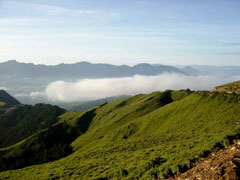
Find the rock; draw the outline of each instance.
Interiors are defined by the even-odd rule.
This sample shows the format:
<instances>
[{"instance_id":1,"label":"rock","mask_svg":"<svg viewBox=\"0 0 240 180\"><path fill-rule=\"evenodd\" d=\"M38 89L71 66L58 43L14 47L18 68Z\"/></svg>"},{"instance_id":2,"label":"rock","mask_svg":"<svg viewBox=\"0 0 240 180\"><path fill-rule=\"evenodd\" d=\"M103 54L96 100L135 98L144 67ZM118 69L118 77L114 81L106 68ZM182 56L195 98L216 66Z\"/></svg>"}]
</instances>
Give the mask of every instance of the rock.
<instances>
[{"instance_id":1,"label":"rock","mask_svg":"<svg viewBox=\"0 0 240 180\"><path fill-rule=\"evenodd\" d=\"M193 168L184 173L179 175L175 177L170 178L169 180L188 180L186 179L193 180L236 180L240 179L240 150L239 141L236 145L232 145L228 148L212 153L206 158L197 160Z\"/></svg>"},{"instance_id":2,"label":"rock","mask_svg":"<svg viewBox=\"0 0 240 180\"><path fill-rule=\"evenodd\" d=\"M236 170L230 169L228 170L226 170L226 172L224 176L226 180L238 180L239 179L235 171Z\"/></svg>"}]
</instances>

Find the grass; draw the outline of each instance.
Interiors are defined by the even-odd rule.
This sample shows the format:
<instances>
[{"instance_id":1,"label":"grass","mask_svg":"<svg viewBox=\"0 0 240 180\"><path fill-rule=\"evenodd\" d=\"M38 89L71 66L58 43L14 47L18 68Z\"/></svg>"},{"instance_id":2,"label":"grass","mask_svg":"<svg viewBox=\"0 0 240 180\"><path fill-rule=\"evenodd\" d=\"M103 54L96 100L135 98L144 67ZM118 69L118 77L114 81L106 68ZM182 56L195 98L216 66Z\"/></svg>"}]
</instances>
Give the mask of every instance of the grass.
<instances>
[{"instance_id":1,"label":"grass","mask_svg":"<svg viewBox=\"0 0 240 180\"><path fill-rule=\"evenodd\" d=\"M2 107L6 105L6 103L4 102L0 102L0 107Z\"/></svg>"},{"instance_id":2,"label":"grass","mask_svg":"<svg viewBox=\"0 0 240 180\"><path fill-rule=\"evenodd\" d=\"M207 92L173 91L167 91L165 92L156 92L145 95L139 95L109 103L83 113L68 112L60 117L60 121L65 123L72 127L78 127L85 123L84 119L89 118L90 123L85 133L72 142L72 146L75 152L68 156L59 160L44 164L27 167L23 169L1 172L0 179L78 179L149 179L166 178L175 173L179 173L189 168L195 159L205 156L210 152L222 147L226 146L239 137L240 131L240 96L236 94L231 94L215 92L211 93Z\"/></svg>"},{"instance_id":3,"label":"grass","mask_svg":"<svg viewBox=\"0 0 240 180\"><path fill-rule=\"evenodd\" d=\"M57 122L58 122L58 116L64 113L66 111L58 107L45 104L37 104L33 106L29 105L22 105L15 108L12 108L0 115L0 147L6 147L14 144L26 138L39 131L44 129Z\"/></svg>"}]
</instances>

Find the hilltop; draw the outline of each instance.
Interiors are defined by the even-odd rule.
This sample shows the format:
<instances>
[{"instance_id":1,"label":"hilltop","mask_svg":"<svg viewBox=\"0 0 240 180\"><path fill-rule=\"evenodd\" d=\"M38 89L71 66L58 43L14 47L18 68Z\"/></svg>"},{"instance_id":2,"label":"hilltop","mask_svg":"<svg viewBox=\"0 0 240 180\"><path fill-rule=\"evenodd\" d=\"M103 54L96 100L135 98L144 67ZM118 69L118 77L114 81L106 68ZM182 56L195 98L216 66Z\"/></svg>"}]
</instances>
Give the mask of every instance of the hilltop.
<instances>
[{"instance_id":1,"label":"hilltop","mask_svg":"<svg viewBox=\"0 0 240 180\"><path fill-rule=\"evenodd\" d=\"M234 82L222 85L215 88L214 87L214 91L221 92L234 93L232 92L239 94L240 94L240 81L235 81L237 82Z\"/></svg>"},{"instance_id":2,"label":"hilltop","mask_svg":"<svg viewBox=\"0 0 240 180\"><path fill-rule=\"evenodd\" d=\"M240 131L239 121L240 117L239 112L240 106L239 102L240 96L235 94L201 91L193 92L189 90L182 90L180 91L174 91L156 92L149 94L143 94L118 100L111 103L106 103L83 112L72 112L68 111L58 117L59 119L57 123L27 138L15 145L8 148L0 149L0 154L8 159L1 159L3 163L8 164L10 159L13 165L26 157L26 146L30 149L32 153L40 152L45 157L44 152L40 149L49 148L51 153L53 149L57 154L64 141L67 149L72 148L56 157L62 159L48 163L27 167L19 170L5 171L0 173L0 179L86 179L148 179L167 178L177 173L183 172L192 167L194 162L199 158L208 156L211 152L226 147L239 137ZM12 169L18 168L33 164L35 160L37 164L43 162L33 158L33 162L26 162L12 167ZM68 140L61 138L53 138L59 136L59 132L51 129L60 129ZM42 142L47 142L50 137L52 144L56 144L55 148L45 144ZM61 158L69 154L69 156Z\"/></svg>"}]
</instances>

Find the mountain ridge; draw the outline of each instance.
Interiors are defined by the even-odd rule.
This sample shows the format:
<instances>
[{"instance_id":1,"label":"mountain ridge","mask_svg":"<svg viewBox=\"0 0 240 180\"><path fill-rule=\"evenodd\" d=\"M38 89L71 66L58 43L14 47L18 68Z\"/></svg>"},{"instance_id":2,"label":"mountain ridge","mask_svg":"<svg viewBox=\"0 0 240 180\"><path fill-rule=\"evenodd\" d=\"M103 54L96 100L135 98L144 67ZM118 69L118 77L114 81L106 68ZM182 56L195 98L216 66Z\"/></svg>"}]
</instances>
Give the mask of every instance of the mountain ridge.
<instances>
[{"instance_id":1,"label":"mountain ridge","mask_svg":"<svg viewBox=\"0 0 240 180\"><path fill-rule=\"evenodd\" d=\"M11 76L24 77L28 77L30 73L32 77L41 77L64 78L68 77L83 78L89 78L112 77L123 77L132 76L137 74L142 75L155 75L160 74L164 72L173 72L182 74L186 74L179 69L172 66L163 65L155 66L146 63L138 64L134 66L121 65L121 66L114 65L108 64L95 64L88 62L84 61L71 64L67 64L49 65L51 66L45 65L36 65L32 63L20 63L15 60L11 60L6 62L0 63L0 70L3 75L9 75L8 71L12 71Z\"/></svg>"},{"instance_id":2,"label":"mountain ridge","mask_svg":"<svg viewBox=\"0 0 240 180\"><path fill-rule=\"evenodd\" d=\"M0 75L1 86L7 88L11 94L15 95L16 98L23 103L30 104L40 103L43 102L48 103L52 103L49 99L44 96L40 95L36 96L31 96L31 93L36 92L44 92L49 84L53 82L58 81L75 82L82 79L92 79L115 78L131 77L135 75L152 76L159 75L165 73L175 73L185 75L187 74L175 67L171 66L164 65L158 66L153 65L144 63L133 66L121 65L122 66L107 64L95 64L85 61L72 64L44 65L36 65L32 63L20 63L15 60L0 63L0 67L1 77Z\"/></svg>"},{"instance_id":3,"label":"mountain ridge","mask_svg":"<svg viewBox=\"0 0 240 180\"><path fill-rule=\"evenodd\" d=\"M190 168L195 160L201 157L206 157L209 153L221 147L226 147L236 138L240 131L239 120L239 105L240 96L234 93L201 91L193 92L189 90L183 90L181 91L175 91L155 92L148 94L142 94L121 99L107 104L103 104L83 112L75 112L67 111L59 117L58 126L64 132L73 132L70 135L72 142L66 141L66 147L72 147L73 151L69 156L49 163L38 165L30 166L20 170L5 171L0 173L0 178L5 179L31 179L35 178L48 179L129 179L155 179L159 178L164 179ZM56 154L60 153L56 147L62 147L61 142L49 147L45 145L44 141L39 141L38 135L31 138L22 144L13 147L11 151L8 149L0 149L0 152L9 159L19 162L19 158L25 157L25 152L24 147L34 147L51 148L48 150L55 150ZM57 133L50 136L44 136L51 132L51 128L44 130L42 137L56 137ZM35 153L40 152L45 158L45 155L41 149L33 148ZM18 152L18 148L22 149L21 154L14 156L14 152ZM48 168L51 172L45 173ZM4 160L3 163L9 162Z\"/></svg>"}]
</instances>

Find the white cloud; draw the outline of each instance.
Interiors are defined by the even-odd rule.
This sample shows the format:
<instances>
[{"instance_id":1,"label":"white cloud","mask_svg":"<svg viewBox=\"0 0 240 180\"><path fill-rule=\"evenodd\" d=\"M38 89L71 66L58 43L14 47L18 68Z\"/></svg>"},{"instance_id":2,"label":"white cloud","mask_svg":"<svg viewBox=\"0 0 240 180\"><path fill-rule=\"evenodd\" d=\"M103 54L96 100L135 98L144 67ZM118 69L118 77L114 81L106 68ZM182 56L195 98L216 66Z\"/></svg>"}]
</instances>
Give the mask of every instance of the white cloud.
<instances>
[{"instance_id":1,"label":"white cloud","mask_svg":"<svg viewBox=\"0 0 240 180\"><path fill-rule=\"evenodd\" d=\"M95 12L92 10L78 10L74 12L77 14L93 14Z\"/></svg>"},{"instance_id":2,"label":"white cloud","mask_svg":"<svg viewBox=\"0 0 240 180\"><path fill-rule=\"evenodd\" d=\"M116 17L120 17L120 14L115 12L114 12L110 14L112 15L110 16Z\"/></svg>"},{"instance_id":3,"label":"white cloud","mask_svg":"<svg viewBox=\"0 0 240 180\"><path fill-rule=\"evenodd\" d=\"M14 97L24 97L29 96L29 94L23 93L18 93L20 94L15 94Z\"/></svg>"},{"instance_id":4,"label":"white cloud","mask_svg":"<svg viewBox=\"0 0 240 180\"><path fill-rule=\"evenodd\" d=\"M132 77L120 78L91 79L85 79L74 82L57 81L49 84L46 89L45 92L49 100L54 101L70 102L79 101L84 101L97 99L111 96L126 95L133 95L141 93L149 93L155 91L162 91L167 89L171 89L176 90L189 88L193 90L212 90L216 86L225 83L233 81L238 80L240 77L228 77L204 76L200 76L196 77L177 74L163 74L156 76L143 76L137 75Z\"/></svg>"},{"instance_id":5,"label":"white cloud","mask_svg":"<svg viewBox=\"0 0 240 180\"><path fill-rule=\"evenodd\" d=\"M7 91L9 89L5 87L0 87L0 90L3 90Z\"/></svg>"},{"instance_id":6,"label":"white cloud","mask_svg":"<svg viewBox=\"0 0 240 180\"><path fill-rule=\"evenodd\" d=\"M29 97L34 100L41 98L45 98L46 96L45 92L36 91L36 92L27 93L23 93L15 94L14 97Z\"/></svg>"},{"instance_id":7,"label":"white cloud","mask_svg":"<svg viewBox=\"0 0 240 180\"><path fill-rule=\"evenodd\" d=\"M29 95L32 99L36 99L40 97L44 98L45 96L45 92L35 91L37 92L31 92Z\"/></svg>"},{"instance_id":8,"label":"white cloud","mask_svg":"<svg viewBox=\"0 0 240 180\"><path fill-rule=\"evenodd\" d=\"M31 7L44 14L45 15L55 16L64 15L83 15L92 14L95 12L92 10L83 10L75 9L77 10L69 8L68 8L57 6L37 4L31 4Z\"/></svg>"},{"instance_id":9,"label":"white cloud","mask_svg":"<svg viewBox=\"0 0 240 180\"><path fill-rule=\"evenodd\" d=\"M13 1L9 0L11 1L3 1L0 5L4 8L12 8L10 7L19 8L29 11L29 10L33 10L42 14L42 15L49 16L70 15L76 15L91 14L95 12L93 10L77 9L68 8L66 7L53 5L40 3L35 3L25 2Z\"/></svg>"},{"instance_id":10,"label":"white cloud","mask_svg":"<svg viewBox=\"0 0 240 180\"><path fill-rule=\"evenodd\" d=\"M0 18L0 25L30 25L42 23L46 23L50 21L48 19L40 18Z\"/></svg>"}]
</instances>

